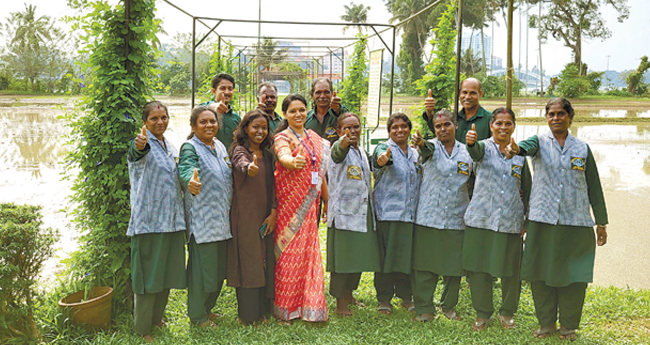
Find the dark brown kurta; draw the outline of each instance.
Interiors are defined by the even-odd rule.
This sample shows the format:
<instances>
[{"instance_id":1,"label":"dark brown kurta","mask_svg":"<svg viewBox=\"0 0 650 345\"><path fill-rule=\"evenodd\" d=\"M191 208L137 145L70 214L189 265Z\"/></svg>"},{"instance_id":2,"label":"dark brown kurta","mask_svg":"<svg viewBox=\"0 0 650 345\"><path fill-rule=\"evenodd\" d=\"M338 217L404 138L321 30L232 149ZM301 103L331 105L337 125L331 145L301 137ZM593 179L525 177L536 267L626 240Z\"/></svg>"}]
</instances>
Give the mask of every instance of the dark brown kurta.
<instances>
[{"instance_id":1,"label":"dark brown kurta","mask_svg":"<svg viewBox=\"0 0 650 345\"><path fill-rule=\"evenodd\" d=\"M243 288L254 288L267 287L267 296L273 299L273 278L275 259L273 253L273 235L267 235L264 239L260 238L259 230L272 208L277 208L275 197L275 185L273 173L274 162L270 151L264 151L264 157L258 157L257 162L259 170L256 176L250 177L247 173L247 167L254 157L247 149L241 146L236 146L233 150L231 157L234 184L231 214L231 224L232 238L228 240L227 281L228 286Z\"/></svg>"}]
</instances>

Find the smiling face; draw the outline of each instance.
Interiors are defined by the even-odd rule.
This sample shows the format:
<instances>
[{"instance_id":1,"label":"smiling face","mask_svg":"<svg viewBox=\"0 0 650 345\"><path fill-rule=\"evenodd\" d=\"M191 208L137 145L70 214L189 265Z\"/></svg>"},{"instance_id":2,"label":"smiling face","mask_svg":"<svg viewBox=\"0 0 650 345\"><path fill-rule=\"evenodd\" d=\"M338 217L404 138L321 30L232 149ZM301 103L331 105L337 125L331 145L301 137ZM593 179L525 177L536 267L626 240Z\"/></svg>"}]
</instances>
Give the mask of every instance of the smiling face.
<instances>
[{"instance_id":1,"label":"smiling face","mask_svg":"<svg viewBox=\"0 0 650 345\"><path fill-rule=\"evenodd\" d=\"M148 115L145 124L147 128L157 139L162 140L164 133L167 127L169 122L169 118L165 109L161 107L158 107L151 110Z\"/></svg>"},{"instance_id":2,"label":"smiling face","mask_svg":"<svg viewBox=\"0 0 650 345\"><path fill-rule=\"evenodd\" d=\"M350 135L350 139L352 146L356 147L358 143L360 137L361 131L361 127L358 119L354 115L349 115L341 121L340 126L341 127L337 129L337 133L340 137L346 134L346 130L349 130Z\"/></svg>"},{"instance_id":3,"label":"smiling face","mask_svg":"<svg viewBox=\"0 0 650 345\"><path fill-rule=\"evenodd\" d=\"M264 111L268 114L273 114L277 105L277 92L271 87L263 86L260 91L257 97L259 103L265 95L265 101L266 107Z\"/></svg>"},{"instance_id":4,"label":"smiling face","mask_svg":"<svg viewBox=\"0 0 650 345\"><path fill-rule=\"evenodd\" d=\"M218 130L218 125L216 117L214 113L208 110L207 110L200 113L197 117L196 124L192 126L192 130L200 141L210 146L213 140Z\"/></svg>"},{"instance_id":5,"label":"smiling face","mask_svg":"<svg viewBox=\"0 0 650 345\"><path fill-rule=\"evenodd\" d=\"M457 128L457 124L454 124L452 120L447 117L443 115L436 115L434 122L434 128L436 136L441 143L446 144L451 142L455 142L455 131Z\"/></svg>"},{"instance_id":6,"label":"smiling face","mask_svg":"<svg viewBox=\"0 0 650 345\"><path fill-rule=\"evenodd\" d=\"M265 117L258 117L249 123L245 130L248 137L252 143L259 147L264 140L268 134L268 122Z\"/></svg>"},{"instance_id":7,"label":"smiling face","mask_svg":"<svg viewBox=\"0 0 650 345\"><path fill-rule=\"evenodd\" d=\"M314 90L312 94L312 97L316 103L317 107L329 107L331 102L332 96L332 92L330 89L330 85L325 81L320 81L315 84Z\"/></svg>"},{"instance_id":8,"label":"smiling face","mask_svg":"<svg viewBox=\"0 0 650 345\"><path fill-rule=\"evenodd\" d=\"M480 100L484 92L481 90L478 82L472 79L468 79L462 83L459 95L460 100L462 105L466 112L469 111L473 111L478 108Z\"/></svg>"},{"instance_id":9,"label":"smiling face","mask_svg":"<svg viewBox=\"0 0 650 345\"><path fill-rule=\"evenodd\" d=\"M302 101L298 100L293 100L289 105L287 109L283 114L287 120L290 127L297 131L303 131L304 124L306 120L307 114L307 110L306 106Z\"/></svg>"},{"instance_id":10,"label":"smiling face","mask_svg":"<svg viewBox=\"0 0 650 345\"><path fill-rule=\"evenodd\" d=\"M229 104L232 99L234 92L234 86L232 82L226 79L221 79L218 84L216 88L211 89L211 91L214 95L217 102L223 99L225 104Z\"/></svg>"},{"instance_id":11,"label":"smiling face","mask_svg":"<svg viewBox=\"0 0 650 345\"><path fill-rule=\"evenodd\" d=\"M510 138L515 129L515 124L512 119L511 115L507 113L500 113L495 116L494 121L490 123L490 128L493 134L494 141L501 144L501 143L506 144L510 141Z\"/></svg>"},{"instance_id":12,"label":"smiling face","mask_svg":"<svg viewBox=\"0 0 650 345\"><path fill-rule=\"evenodd\" d=\"M409 135L411 130L409 124L402 119L398 118L393 121L389 130L389 138L399 146L406 145L408 142Z\"/></svg>"},{"instance_id":13,"label":"smiling face","mask_svg":"<svg viewBox=\"0 0 650 345\"><path fill-rule=\"evenodd\" d=\"M572 121L565 109L559 103L551 104L546 114L547 122L553 134L558 135L562 135L567 133Z\"/></svg>"}]
</instances>

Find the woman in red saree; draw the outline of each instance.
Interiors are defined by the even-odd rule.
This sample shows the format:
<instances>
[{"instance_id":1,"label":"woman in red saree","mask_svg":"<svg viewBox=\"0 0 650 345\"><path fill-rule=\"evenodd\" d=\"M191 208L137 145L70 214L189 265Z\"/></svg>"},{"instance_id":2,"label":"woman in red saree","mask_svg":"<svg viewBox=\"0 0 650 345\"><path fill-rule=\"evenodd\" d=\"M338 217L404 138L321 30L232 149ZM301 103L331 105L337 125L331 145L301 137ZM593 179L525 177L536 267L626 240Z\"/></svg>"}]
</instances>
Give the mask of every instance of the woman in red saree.
<instances>
[{"instance_id":1,"label":"woman in red saree","mask_svg":"<svg viewBox=\"0 0 650 345\"><path fill-rule=\"evenodd\" d=\"M275 237L275 257L276 255L274 313L280 320L287 321L298 318L306 321L317 322L327 321L328 316L324 288L324 273L318 235L318 212L321 195L324 202L323 210L327 210L327 188L325 177L329 152L329 142L323 139L314 132L303 127L307 117L307 101L300 95L294 94L286 97L282 105L282 109L285 119L276 131L274 148L277 156L275 179L278 204Z\"/></svg>"}]
</instances>

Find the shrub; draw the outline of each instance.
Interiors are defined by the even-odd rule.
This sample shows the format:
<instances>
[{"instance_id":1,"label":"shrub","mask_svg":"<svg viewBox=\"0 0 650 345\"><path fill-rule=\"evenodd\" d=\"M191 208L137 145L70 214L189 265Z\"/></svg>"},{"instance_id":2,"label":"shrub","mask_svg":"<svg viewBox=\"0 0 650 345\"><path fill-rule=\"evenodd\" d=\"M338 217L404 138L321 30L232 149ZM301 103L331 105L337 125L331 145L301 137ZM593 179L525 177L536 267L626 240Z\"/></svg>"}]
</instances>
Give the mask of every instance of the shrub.
<instances>
[{"instance_id":1,"label":"shrub","mask_svg":"<svg viewBox=\"0 0 650 345\"><path fill-rule=\"evenodd\" d=\"M34 321L33 312L36 279L41 270L43 262L53 255L53 244L58 240L58 232L50 228L41 229L42 221L39 206L18 206L10 203L0 205L0 343L5 344L18 343L22 344L30 340L40 339L40 335Z\"/></svg>"},{"instance_id":2,"label":"shrub","mask_svg":"<svg viewBox=\"0 0 650 345\"><path fill-rule=\"evenodd\" d=\"M560 76L560 81L557 88L557 93L561 96L567 98L574 98L584 94L590 89L591 85L589 80L586 76L582 76L578 74L578 69L574 63L568 63L565 67Z\"/></svg>"}]
</instances>

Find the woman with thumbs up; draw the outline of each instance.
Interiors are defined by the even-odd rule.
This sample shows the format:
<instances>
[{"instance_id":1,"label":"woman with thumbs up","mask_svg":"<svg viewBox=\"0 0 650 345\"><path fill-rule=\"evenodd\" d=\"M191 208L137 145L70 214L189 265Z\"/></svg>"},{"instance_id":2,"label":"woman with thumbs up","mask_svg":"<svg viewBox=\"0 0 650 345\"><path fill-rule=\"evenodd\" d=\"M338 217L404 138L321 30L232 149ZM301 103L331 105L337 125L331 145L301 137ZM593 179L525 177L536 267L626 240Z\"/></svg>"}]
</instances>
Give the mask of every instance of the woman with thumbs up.
<instances>
[{"instance_id":1,"label":"woman with thumbs up","mask_svg":"<svg viewBox=\"0 0 650 345\"><path fill-rule=\"evenodd\" d=\"M304 125L307 118L307 103L304 97L298 94L290 94L283 100L282 109L285 120L279 126L276 131L274 150L277 156L276 171L276 186L278 202L277 223L275 234L275 255L276 259L274 312L277 318L285 322L299 317L305 321L320 322L327 321L328 317L324 289L324 274L319 244L317 214L321 196L326 210L328 197L325 176L329 154L329 142L311 130L306 130Z\"/></svg>"},{"instance_id":2,"label":"woman with thumbs up","mask_svg":"<svg viewBox=\"0 0 650 345\"><path fill-rule=\"evenodd\" d=\"M228 242L227 285L236 288L239 320L245 325L264 320L266 315L271 313L271 302L274 298L274 280L275 258L273 252L273 233L276 223L277 200L275 195L274 160L272 149L272 139L269 134L270 120L261 110L256 109L247 113L235 132L235 140L229 151L233 167L234 186L231 213L231 223L232 237Z\"/></svg>"},{"instance_id":3,"label":"woman with thumbs up","mask_svg":"<svg viewBox=\"0 0 650 345\"><path fill-rule=\"evenodd\" d=\"M176 166L178 151L163 135L169 122L169 116L165 105L157 101L151 101L144 106L142 114L143 126L139 135L129 144L128 158L130 184L131 216L127 233L131 238L131 276L134 295L134 327L137 333L143 336L148 343L154 340L150 334L152 326L164 326L163 315L167 302L170 289L183 289L187 286L185 271L185 224L181 183Z\"/></svg>"},{"instance_id":4,"label":"woman with thumbs up","mask_svg":"<svg viewBox=\"0 0 650 345\"><path fill-rule=\"evenodd\" d=\"M524 157L509 158L505 156L507 146L510 142L515 128L515 113L508 108L500 107L491 114L490 127L493 137L478 142L474 124L466 134L466 144L467 150L475 163L476 177L474 192L464 217L465 225L462 254L462 266L467 272L467 278L470 284L472 303L477 315L472 327L477 331L484 330L494 310L492 302L492 287L494 278L501 278L502 292L502 301L497 318L505 329L517 327L513 317L518 308L521 287L520 272L523 245L522 236L525 230L525 222L531 185L531 176Z\"/></svg>"},{"instance_id":5,"label":"woman with thumbs up","mask_svg":"<svg viewBox=\"0 0 650 345\"><path fill-rule=\"evenodd\" d=\"M213 320L220 316L212 312L226 276L226 240L231 239L230 222L230 213L232 193L232 175L229 156L223 144L214 138L218 131L217 113L209 106L197 106L192 111L190 122L192 131L185 143L181 147L179 170L185 191L185 214L188 230L188 312L191 322L202 327L217 327Z\"/></svg>"},{"instance_id":6,"label":"woman with thumbs up","mask_svg":"<svg viewBox=\"0 0 650 345\"><path fill-rule=\"evenodd\" d=\"M378 309L380 313L388 315L392 312L391 301L394 295L402 299L402 306L411 312L415 309L412 301L411 280L410 274L412 269L411 263L413 242L413 229L422 174L421 166L417 162L419 156L417 150L407 145L412 127L410 119L404 113L394 113L388 118L387 127L390 139L385 143L379 144L375 149L372 157L375 186L373 193L373 199L375 207L380 255L382 262L381 271L376 273L374 281L379 305Z\"/></svg>"}]
</instances>

